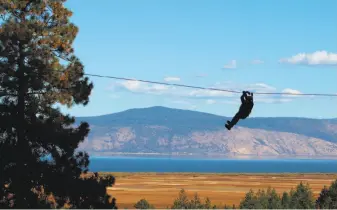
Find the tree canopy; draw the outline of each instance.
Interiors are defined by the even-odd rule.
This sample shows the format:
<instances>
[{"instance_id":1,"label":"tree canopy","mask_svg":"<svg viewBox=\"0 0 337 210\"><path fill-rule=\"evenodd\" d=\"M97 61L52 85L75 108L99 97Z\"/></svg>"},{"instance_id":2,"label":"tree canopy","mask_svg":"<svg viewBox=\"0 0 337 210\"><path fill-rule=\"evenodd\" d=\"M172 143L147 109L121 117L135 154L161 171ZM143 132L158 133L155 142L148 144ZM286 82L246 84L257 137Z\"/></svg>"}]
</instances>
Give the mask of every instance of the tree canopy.
<instances>
[{"instance_id":1,"label":"tree canopy","mask_svg":"<svg viewBox=\"0 0 337 210\"><path fill-rule=\"evenodd\" d=\"M155 207L149 203L146 199L142 199L138 201L134 206L134 208L139 209L155 209Z\"/></svg>"},{"instance_id":2,"label":"tree canopy","mask_svg":"<svg viewBox=\"0 0 337 210\"><path fill-rule=\"evenodd\" d=\"M324 187L321 191L321 192L319 196L316 201L316 207L322 209L336 209L337 207L337 180L336 180L332 182L329 188L325 186Z\"/></svg>"},{"instance_id":3,"label":"tree canopy","mask_svg":"<svg viewBox=\"0 0 337 210\"><path fill-rule=\"evenodd\" d=\"M291 208L300 209L313 209L315 206L313 194L308 184L305 185L301 182L302 183L298 184L295 190L291 190L290 195L290 206Z\"/></svg>"},{"instance_id":4,"label":"tree canopy","mask_svg":"<svg viewBox=\"0 0 337 210\"><path fill-rule=\"evenodd\" d=\"M299 183L294 191L293 188L290 192L290 195L286 192L283 193L281 198L276 192L275 189L268 188L267 191L263 190L260 190L256 193L252 190L249 191L241 202L240 205L240 209L287 209L291 208L300 209L310 209L314 208L314 201L313 194L309 186L302 183Z\"/></svg>"},{"instance_id":5,"label":"tree canopy","mask_svg":"<svg viewBox=\"0 0 337 210\"><path fill-rule=\"evenodd\" d=\"M200 198L197 193L194 194L193 199L189 200L186 191L183 189L181 189L179 193L178 198L175 199L172 207L170 208L175 209L216 209L216 206L212 204L209 198L207 197L205 198L205 202L202 202Z\"/></svg>"},{"instance_id":6,"label":"tree canopy","mask_svg":"<svg viewBox=\"0 0 337 210\"><path fill-rule=\"evenodd\" d=\"M84 74L84 67L80 60L75 56L72 45L79 29L68 20L73 13L64 7L65 0L0 0L0 136L0 204L7 208L38 208L52 205L45 196L52 194L56 207L62 207L66 204L74 208L115 208L115 204L106 193L106 187L114 183L114 177L99 178L96 174L90 177L81 175L88 171L89 158L88 154L77 150L78 145L85 139L89 132L89 126L85 121L76 126L74 125L75 119L69 115L65 115L54 105L61 104L71 107L77 104L87 105L93 85Z\"/></svg>"}]
</instances>

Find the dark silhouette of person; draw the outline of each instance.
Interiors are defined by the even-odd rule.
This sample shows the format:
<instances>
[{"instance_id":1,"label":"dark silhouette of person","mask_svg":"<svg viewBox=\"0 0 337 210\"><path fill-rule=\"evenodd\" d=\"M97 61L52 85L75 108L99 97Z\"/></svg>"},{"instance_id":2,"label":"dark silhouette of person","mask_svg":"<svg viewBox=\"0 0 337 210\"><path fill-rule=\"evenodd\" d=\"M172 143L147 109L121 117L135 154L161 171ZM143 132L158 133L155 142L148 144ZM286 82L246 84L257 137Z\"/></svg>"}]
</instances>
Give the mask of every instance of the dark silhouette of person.
<instances>
[{"instance_id":1,"label":"dark silhouette of person","mask_svg":"<svg viewBox=\"0 0 337 210\"><path fill-rule=\"evenodd\" d=\"M242 103L239 109L239 110L233 118L232 121L227 121L227 124L226 122L225 127L229 130L235 125L237 124L240 119L246 119L250 114L254 105L253 98L253 93L251 93L247 91L243 91L243 93L240 99L241 99L241 103Z\"/></svg>"}]
</instances>

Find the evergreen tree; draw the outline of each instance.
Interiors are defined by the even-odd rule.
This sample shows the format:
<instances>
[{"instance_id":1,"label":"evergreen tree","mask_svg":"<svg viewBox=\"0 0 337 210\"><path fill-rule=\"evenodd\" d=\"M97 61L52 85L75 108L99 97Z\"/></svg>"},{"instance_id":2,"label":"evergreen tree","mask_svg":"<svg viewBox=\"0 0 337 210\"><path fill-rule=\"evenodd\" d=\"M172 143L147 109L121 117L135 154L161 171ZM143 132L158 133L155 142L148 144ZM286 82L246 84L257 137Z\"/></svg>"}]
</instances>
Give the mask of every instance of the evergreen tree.
<instances>
[{"instance_id":1,"label":"evergreen tree","mask_svg":"<svg viewBox=\"0 0 337 210\"><path fill-rule=\"evenodd\" d=\"M268 188L267 191L268 204L267 209L280 209L282 208L282 204L280 196L276 193L275 189Z\"/></svg>"},{"instance_id":2,"label":"evergreen tree","mask_svg":"<svg viewBox=\"0 0 337 210\"><path fill-rule=\"evenodd\" d=\"M75 150L88 134L89 126L85 121L76 126L74 125L75 119L68 115L63 115L54 105L59 103L70 107L77 104L87 105L93 85L84 75L83 65L75 55L72 45L78 31L77 27L68 21L72 13L64 7L65 0L0 0L0 13L1 17L0 28L0 161L0 202L3 207L14 208L44 208L49 204L44 196L52 194L58 208L66 204L73 208L115 208L114 200L110 202L111 198L106 194L106 186L112 185L114 181L113 177L100 178L96 175L84 178L80 174L87 172L89 163L88 154Z\"/></svg>"},{"instance_id":3,"label":"evergreen tree","mask_svg":"<svg viewBox=\"0 0 337 210\"><path fill-rule=\"evenodd\" d=\"M308 184L306 185L305 186L302 182L298 185L297 186L295 191L293 190L291 191L290 202L290 208L299 209L313 209L315 206L313 194Z\"/></svg>"},{"instance_id":4,"label":"evergreen tree","mask_svg":"<svg viewBox=\"0 0 337 210\"><path fill-rule=\"evenodd\" d=\"M190 209L202 209L204 208L204 204L203 206L202 203L197 193L195 193L193 199L190 200L187 208Z\"/></svg>"},{"instance_id":5,"label":"evergreen tree","mask_svg":"<svg viewBox=\"0 0 337 210\"><path fill-rule=\"evenodd\" d=\"M205 202L204 209L212 209L213 207L209 198L207 197L206 196Z\"/></svg>"},{"instance_id":6,"label":"evergreen tree","mask_svg":"<svg viewBox=\"0 0 337 210\"><path fill-rule=\"evenodd\" d=\"M217 209L217 206L216 205L212 205L211 200L207 197L206 196L205 203L204 205L203 203L203 209Z\"/></svg>"},{"instance_id":7,"label":"evergreen tree","mask_svg":"<svg viewBox=\"0 0 337 210\"><path fill-rule=\"evenodd\" d=\"M178 198L174 201L174 203L172 207L172 209L187 209L189 205L189 201L185 191L184 189L181 189L179 193L179 194Z\"/></svg>"},{"instance_id":8,"label":"evergreen tree","mask_svg":"<svg viewBox=\"0 0 337 210\"><path fill-rule=\"evenodd\" d=\"M262 208L262 204L261 206L260 202L252 189L247 193L246 193L245 197L240 203L239 209L260 209Z\"/></svg>"},{"instance_id":9,"label":"evergreen tree","mask_svg":"<svg viewBox=\"0 0 337 210\"><path fill-rule=\"evenodd\" d=\"M148 200L142 199L140 200L133 206L137 209L154 209L156 208L147 201Z\"/></svg>"},{"instance_id":10,"label":"evergreen tree","mask_svg":"<svg viewBox=\"0 0 337 210\"><path fill-rule=\"evenodd\" d=\"M281 199L274 189L273 189L269 187L268 186L267 191L263 190L258 190L258 191L255 195L252 190L246 194L245 200L241 202L240 208L259 209L279 209L282 207L281 203Z\"/></svg>"},{"instance_id":11,"label":"evergreen tree","mask_svg":"<svg viewBox=\"0 0 337 210\"><path fill-rule=\"evenodd\" d=\"M333 181L335 182L332 182L329 188L329 189L328 193L332 201L331 202L330 208L333 209L337 209L337 180Z\"/></svg>"},{"instance_id":12,"label":"evergreen tree","mask_svg":"<svg viewBox=\"0 0 337 210\"><path fill-rule=\"evenodd\" d=\"M319 196L316 201L316 208L323 209L330 209L330 208L332 201L332 200L329 194L329 190L325 185L324 187L321 191Z\"/></svg>"},{"instance_id":13,"label":"evergreen tree","mask_svg":"<svg viewBox=\"0 0 337 210\"><path fill-rule=\"evenodd\" d=\"M182 189L179 193L179 195L177 199L174 202L172 209L215 209L217 208L216 205L212 205L211 201L208 197L205 199L205 203L203 203L197 193L195 193L193 199L189 200L188 199L187 195L184 189Z\"/></svg>"},{"instance_id":14,"label":"evergreen tree","mask_svg":"<svg viewBox=\"0 0 337 210\"><path fill-rule=\"evenodd\" d=\"M268 197L267 193L263 190L260 190L260 188L256 194L256 198L259 204L259 208L263 209L267 209L269 205ZM253 207L256 208L258 207Z\"/></svg>"},{"instance_id":15,"label":"evergreen tree","mask_svg":"<svg viewBox=\"0 0 337 210\"><path fill-rule=\"evenodd\" d=\"M322 209L337 209L337 180L333 181L328 189L325 185L321 192L319 196L316 201L316 207Z\"/></svg>"},{"instance_id":16,"label":"evergreen tree","mask_svg":"<svg viewBox=\"0 0 337 210\"><path fill-rule=\"evenodd\" d=\"M290 197L288 193L286 192L284 192L282 196L281 202L283 210L284 209L289 209L290 201Z\"/></svg>"}]
</instances>

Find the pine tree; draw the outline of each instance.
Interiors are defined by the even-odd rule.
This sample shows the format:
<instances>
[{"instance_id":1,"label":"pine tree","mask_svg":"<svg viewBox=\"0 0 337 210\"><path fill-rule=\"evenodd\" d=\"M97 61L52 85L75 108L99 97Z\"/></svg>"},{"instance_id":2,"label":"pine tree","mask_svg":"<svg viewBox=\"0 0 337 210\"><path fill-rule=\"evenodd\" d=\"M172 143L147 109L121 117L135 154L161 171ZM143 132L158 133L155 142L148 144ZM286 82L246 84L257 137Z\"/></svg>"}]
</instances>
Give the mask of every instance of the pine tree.
<instances>
[{"instance_id":1,"label":"pine tree","mask_svg":"<svg viewBox=\"0 0 337 210\"><path fill-rule=\"evenodd\" d=\"M290 197L288 193L286 192L284 192L281 199L282 208L285 209L289 209L290 201Z\"/></svg>"},{"instance_id":2,"label":"pine tree","mask_svg":"<svg viewBox=\"0 0 337 210\"><path fill-rule=\"evenodd\" d=\"M291 208L300 209L313 209L315 206L313 194L308 184L306 185L305 185L301 182L298 186L297 184L296 190L292 190L290 194L290 203L289 207Z\"/></svg>"},{"instance_id":3,"label":"pine tree","mask_svg":"<svg viewBox=\"0 0 337 210\"><path fill-rule=\"evenodd\" d=\"M321 191L319 196L316 201L316 208L323 209L329 209L330 205L331 207L332 200L329 194L329 190L325 185L324 187Z\"/></svg>"},{"instance_id":4,"label":"pine tree","mask_svg":"<svg viewBox=\"0 0 337 210\"><path fill-rule=\"evenodd\" d=\"M177 199L175 199L174 204L173 203L172 209L187 209L189 205L189 201L186 193L184 189L181 189L179 193L179 195Z\"/></svg>"},{"instance_id":5,"label":"pine tree","mask_svg":"<svg viewBox=\"0 0 337 210\"><path fill-rule=\"evenodd\" d=\"M330 208L335 209L337 208L337 180L336 180L332 182L329 188L329 195L331 199L331 201Z\"/></svg>"},{"instance_id":6,"label":"pine tree","mask_svg":"<svg viewBox=\"0 0 337 210\"><path fill-rule=\"evenodd\" d=\"M247 193L246 193L245 197L240 203L239 208L242 209L262 209L262 206L259 200L257 195L256 196L254 192L252 189ZM262 192L260 191L256 194L259 194L261 195Z\"/></svg>"},{"instance_id":7,"label":"pine tree","mask_svg":"<svg viewBox=\"0 0 337 210\"><path fill-rule=\"evenodd\" d=\"M193 199L190 200L187 208L190 209L200 209L204 208L204 206L201 201L197 193L195 193Z\"/></svg>"},{"instance_id":8,"label":"pine tree","mask_svg":"<svg viewBox=\"0 0 337 210\"><path fill-rule=\"evenodd\" d=\"M316 201L316 207L322 209L336 209L337 207L337 180L333 181L328 189L325 185Z\"/></svg>"},{"instance_id":9,"label":"pine tree","mask_svg":"<svg viewBox=\"0 0 337 210\"><path fill-rule=\"evenodd\" d=\"M134 206L134 208L139 209L155 209L155 207L149 203L146 199L142 199L138 201Z\"/></svg>"},{"instance_id":10,"label":"pine tree","mask_svg":"<svg viewBox=\"0 0 337 210\"><path fill-rule=\"evenodd\" d=\"M267 209L280 209L282 208L282 204L280 196L278 195L275 189L271 189L270 186L267 190L268 203Z\"/></svg>"},{"instance_id":11,"label":"pine tree","mask_svg":"<svg viewBox=\"0 0 337 210\"><path fill-rule=\"evenodd\" d=\"M88 134L90 125L82 121L76 128L74 118L63 114L54 105L58 103L71 107L77 104L87 105L93 85L84 74L84 67L80 61L74 54L72 44L78 32L78 28L68 20L73 13L64 7L65 0L0 0L0 13L1 17L0 28L0 161L0 202L2 207L15 208L45 208L49 203L46 196L52 194L58 208L66 204L73 208L115 208L114 200L110 202L111 198L106 194L106 186L113 185L114 177L99 178L97 174L88 178L81 177L82 172L87 172L89 163L88 154L75 150ZM49 159L43 159L47 155Z\"/></svg>"}]
</instances>

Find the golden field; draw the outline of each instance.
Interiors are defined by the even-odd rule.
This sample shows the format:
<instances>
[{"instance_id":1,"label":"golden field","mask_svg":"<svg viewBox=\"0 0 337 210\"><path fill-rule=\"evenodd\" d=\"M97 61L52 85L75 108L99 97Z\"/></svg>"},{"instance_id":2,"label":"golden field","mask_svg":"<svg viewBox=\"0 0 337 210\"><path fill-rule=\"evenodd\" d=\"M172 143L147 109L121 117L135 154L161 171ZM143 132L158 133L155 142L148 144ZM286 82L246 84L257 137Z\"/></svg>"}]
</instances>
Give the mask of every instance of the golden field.
<instances>
[{"instance_id":1,"label":"golden field","mask_svg":"<svg viewBox=\"0 0 337 210\"><path fill-rule=\"evenodd\" d=\"M143 198L147 200L157 208L163 208L170 207L181 189L184 188L191 199L195 191L203 199L208 196L212 202L221 208L225 205L238 205L240 201L250 189L256 190L261 189L265 189L269 186L276 189L277 192L281 194L285 191L289 191L302 181L304 183L309 183L311 188L317 197L324 185L329 185L337 178L337 174L207 174L185 173L109 173L115 176L116 180L115 186L108 188L108 193L114 196L117 200L118 208L132 208L136 202ZM107 173L99 173L103 175Z\"/></svg>"}]
</instances>

